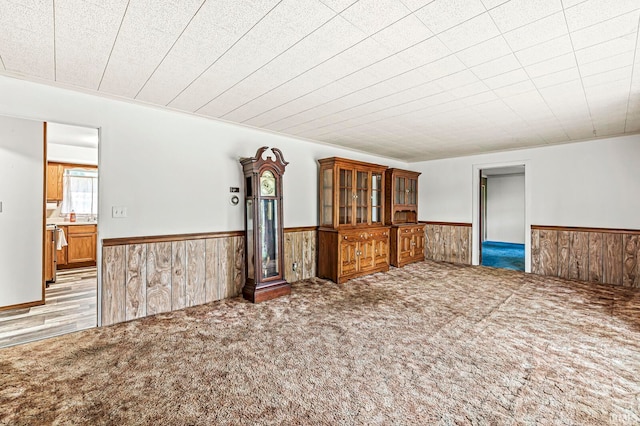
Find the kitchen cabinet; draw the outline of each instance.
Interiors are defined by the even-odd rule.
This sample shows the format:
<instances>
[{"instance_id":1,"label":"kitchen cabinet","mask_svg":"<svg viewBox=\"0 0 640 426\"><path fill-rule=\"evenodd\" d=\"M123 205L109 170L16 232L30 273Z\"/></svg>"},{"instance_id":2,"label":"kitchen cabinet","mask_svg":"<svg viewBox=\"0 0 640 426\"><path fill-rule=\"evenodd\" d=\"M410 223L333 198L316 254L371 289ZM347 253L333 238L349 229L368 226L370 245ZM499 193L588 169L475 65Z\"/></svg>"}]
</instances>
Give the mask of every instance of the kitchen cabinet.
<instances>
[{"instance_id":1,"label":"kitchen cabinet","mask_svg":"<svg viewBox=\"0 0 640 426\"><path fill-rule=\"evenodd\" d=\"M44 280L46 283L51 282L55 280L56 263L55 258L55 249L56 251L55 242L55 237L54 232L57 232L53 229L46 229L44 239Z\"/></svg>"},{"instance_id":2,"label":"kitchen cabinet","mask_svg":"<svg viewBox=\"0 0 640 426\"><path fill-rule=\"evenodd\" d=\"M71 264L91 262L95 264L96 258L96 242L97 238L96 225L75 225L69 227L67 238L67 264Z\"/></svg>"},{"instance_id":3,"label":"kitchen cabinet","mask_svg":"<svg viewBox=\"0 0 640 426\"><path fill-rule=\"evenodd\" d=\"M390 235L390 262L392 266L400 267L413 262L424 260L424 245L425 237L424 232L425 224L417 224L418 212L418 182L420 172L391 168L386 170L385 203L385 216L386 224L391 226Z\"/></svg>"},{"instance_id":4,"label":"kitchen cabinet","mask_svg":"<svg viewBox=\"0 0 640 426\"><path fill-rule=\"evenodd\" d=\"M57 250L57 265L58 267L62 266L66 266L67 262L67 246L65 246L60 249L61 250ZM62 226L58 225L58 228L61 229L65 236L65 239L68 234L68 227L66 226Z\"/></svg>"},{"instance_id":5,"label":"kitchen cabinet","mask_svg":"<svg viewBox=\"0 0 640 426\"><path fill-rule=\"evenodd\" d=\"M57 202L62 201L63 195L63 180L64 168L63 164L59 163L48 162L46 169L47 173L46 174L47 182L46 186L47 190L47 197L46 195L47 202Z\"/></svg>"},{"instance_id":6,"label":"kitchen cabinet","mask_svg":"<svg viewBox=\"0 0 640 426\"><path fill-rule=\"evenodd\" d=\"M389 269L389 227L384 225L384 183L386 166L367 163L335 157L320 160L319 193L319 210L320 226L318 232L318 275L338 283L342 283L352 278L376 272L385 271Z\"/></svg>"},{"instance_id":7,"label":"kitchen cabinet","mask_svg":"<svg viewBox=\"0 0 640 426\"><path fill-rule=\"evenodd\" d=\"M65 233L68 245L61 250L58 250L58 267L62 269L68 269L78 267L91 266L95 266L96 262L97 244L97 226L93 224L87 225L76 225L60 226Z\"/></svg>"}]
</instances>

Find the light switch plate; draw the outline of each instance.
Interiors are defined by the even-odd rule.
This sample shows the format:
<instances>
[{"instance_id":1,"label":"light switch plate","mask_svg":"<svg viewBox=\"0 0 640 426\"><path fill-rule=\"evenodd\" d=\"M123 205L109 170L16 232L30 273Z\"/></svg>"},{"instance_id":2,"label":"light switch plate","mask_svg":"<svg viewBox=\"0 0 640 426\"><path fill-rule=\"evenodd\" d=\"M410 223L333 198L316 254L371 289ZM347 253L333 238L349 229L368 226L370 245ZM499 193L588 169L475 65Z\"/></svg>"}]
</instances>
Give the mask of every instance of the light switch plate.
<instances>
[{"instance_id":1,"label":"light switch plate","mask_svg":"<svg viewBox=\"0 0 640 426\"><path fill-rule=\"evenodd\" d=\"M115 218L126 218L127 216L127 207L123 206L113 206L112 209L112 217Z\"/></svg>"}]
</instances>

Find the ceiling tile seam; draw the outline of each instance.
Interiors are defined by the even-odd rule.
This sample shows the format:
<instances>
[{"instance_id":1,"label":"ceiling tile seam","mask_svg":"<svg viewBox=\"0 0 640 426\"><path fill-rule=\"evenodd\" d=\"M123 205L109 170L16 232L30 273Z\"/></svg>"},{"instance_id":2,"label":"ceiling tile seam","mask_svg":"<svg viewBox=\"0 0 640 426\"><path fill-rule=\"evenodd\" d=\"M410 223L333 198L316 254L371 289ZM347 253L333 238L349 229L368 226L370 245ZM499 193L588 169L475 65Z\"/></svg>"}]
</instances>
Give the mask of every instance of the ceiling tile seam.
<instances>
[{"instance_id":1,"label":"ceiling tile seam","mask_svg":"<svg viewBox=\"0 0 640 426\"><path fill-rule=\"evenodd\" d=\"M565 136L570 140L572 139L567 132L564 126L548 103L544 96L540 92L538 85L536 83L531 77L528 70L523 66L521 61L515 53L511 45L502 32L500 31L504 41L520 66L520 69L522 69L529 80L533 85L535 87L538 94L543 101L548 110L549 110L560 126ZM509 105L505 103L508 107L522 119L531 127L534 127L526 119L519 114ZM493 16L488 10L489 17L497 28L498 28ZM540 135L543 140L548 143L547 139Z\"/></svg>"},{"instance_id":2,"label":"ceiling tile seam","mask_svg":"<svg viewBox=\"0 0 640 426\"><path fill-rule=\"evenodd\" d=\"M304 71L282 83L255 97L247 101L241 105L230 110L221 115L220 118L224 118L226 116L269 93L288 83L331 60L349 50L362 43L395 24L401 20L411 15L411 12L386 26L367 36L365 31L359 28L350 21L340 14L343 12L341 12L332 18L333 19L339 17L347 22L355 28L362 32L365 36L363 39L335 54L323 61ZM253 119L274 109L314 92L312 91L298 97L297 97L263 112L262 113L242 121L242 123ZM403 51L427 40L432 37L428 37L402 50ZM373 63L367 66L368 67L376 64L394 55L392 54ZM314 89L314 91L319 90L339 80L335 80L326 84L320 88ZM366 68L364 67L340 78L345 78L354 73ZM240 83L250 76L250 75L236 83L236 84ZM344 11L357 2L356 1L342 11ZM325 3L320 0L321 3L325 4ZM259 69L255 71L256 73Z\"/></svg>"},{"instance_id":3,"label":"ceiling tile seam","mask_svg":"<svg viewBox=\"0 0 640 426\"><path fill-rule=\"evenodd\" d=\"M592 1L590 0L583 0L567 8L567 10L578 6L589 1Z\"/></svg>"},{"instance_id":4,"label":"ceiling tile seam","mask_svg":"<svg viewBox=\"0 0 640 426\"><path fill-rule=\"evenodd\" d=\"M436 82L439 80L458 74L463 71L458 71L442 77L397 92L347 108L301 123L283 129L283 131L293 128L325 118L345 112L377 101L386 98L411 90L423 85ZM405 105L445 93L448 91L443 89L442 91L404 102L385 107L381 109L363 114L353 117L314 128L308 130L315 130L361 118L387 110ZM486 91L477 93L463 97L431 105L426 108L429 108L444 105L451 102L458 101L490 91L488 87ZM476 83L470 83L460 87L465 87Z\"/></svg>"},{"instance_id":5,"label":"ceiling tile seam","mask_svg":"<svg viewBox=\"0 0 640 426\"><path fill-rule=\"evenodd\" d=\"M97 89L95 89L99 91L108 67L119 35L130 4L130 0L128 0L119 25L118 30L115 36L104 68Z\"/></svg>"},{"instance_id":6,"label":"ceiling tile seam","mask_svg":"<svg viewBox=\"0 0 640 426\"><path fill-rule=\"evenodd\" d=\"M299 126L317 121L335 114L346 111L392 96L415 89L424 85L436 82L439 80L459 73L461 71L457 71L435 79L426 81L412 87L400 90L391 94L380 97L348 108L303 122L283 129L283 131ZM386 107L351 119L358 118L368 115L374 114L388 109L393 108L441 94L447 91L443 89L442 91L428 95L398 104ZM304 110L290 116L295 116L321 106L343 98L364 89L369 88L406 73L402 73L366 87L366 88L355 91L332 100ZM269 124L270 125L285 119L281 119ZM327 127L325 126L321 126L317 128ZM447 57L452 56L452 54L447 56Z\"/></svg>"},{"instance_id":7,"label":"ceiling tile seam","mask_svg":"<svg viewBox=\"0 0 640 426\"><path fill-rule=\"evenodd\" d=\"M287 104L317 91L321 90L331 84L337 82L354 74L370 67L399 53L409 49L434 37L469 20L473 19L478 16L483 15L481 13L461 23L439 32L429 37L410 46L371 64L359 69L352 72L332 82L326 84L305 94L299 96L262 112L251 117L241 122L242 123L252 120L273 110L281 107ZM350 95L359 91L367 89L373 86L371 85L366 87L339 97L314 106L312 107L294 114L289 115L274 121L265 124L265 126L269 126L292 117L299 114L324 105L328 103L342 98ZM555 12L546 16L530 22L519 27L515 28L509 31L514 31L518 29L546 18L560 12ZM495 38L503 36L501 34L487 40L468 46L451 54L454 54L462 51L476 46L482 43ZM440 58L426 64L421 65L413 69L406 71L409 72L413 71L418 68L423 67L432 63L450 56L450 55ZM412 13L418 19L422 22L425 27L431 31L420 18L414 13L432 3L432 2L421 7ZM396 77L403 74L403 73L397 75L381 81L374 84L375 85ZM549 40L526 47L529 48L534 47L547 42ZM242 105L243 106L262 96L261 95ZM490 60L475 65L481 65L485 63L492 61ZM491 10L496 9L495 8L489 9ZM400 18L402 19L407 18L406 17ZM371 34L373 35L377 33ZM274 90L275 88L270 90Z\"/></svg>"},{"instance_id":8,"label":"ceiling tile seam","mask_svg":"<svg viewBox=\"0 0 640 426\"><path fill-rule=\"evenodd\" d=\"M483 79L479 78L477 74L465 63L456 54L463 50L459 50L458 52L452 52L456 57L464 66L466 70L470 72L486 87L491 91L494 95L498 99L519 118L529 127L532 129L533 133L538 134L546 143L546 139L537 133L530 123L526 120L501 98L495 91L495 90L487 86ZM483 2L480 2L485 10L486 11L482 13L487 13L495 27L503 38L504 39L503 33L497 25L494 20L492 15L485 7ZM515 55L512 48L507 44L512 53L515 57ZM415 16L423 23L426 27L426 24L419 18L421 17ZM447 48L447 49L451 50L447 45L443 43ZM518 61L518 62L522 69L522 64ZM436 34L437 39L442 42ZM494 125L498 124L492 121ZM530 78L527 73L527 77Z\"/></svg>"},{"instance_id":9,"label":"ceiling tile seam","mask_svg":"<svg viewBox=\"0 0 640 426\"><path fill-rule=\"evenodd\" d=\"M367 122L357 124L341 129L342 131L367 125L390 119L399 117L432 108L460 101L466 98L477 95L475 94L462 98L458 98L416 109L398 114L375 119ZM350 118L329 124L310 129L304 130L304 132L309 132L335 125L340 123L344 123L389 109L408 104L442 94L447 92L445 89L440 92L436 93L388 107L373 112ZM318 136L323 136L334 131L335 130L330 130ZM288 129L299 126L306 123L299 123L301 124L284 129L283 132ZM492 101L486 101L477 105L481 105ZM443 113L448 113L455 110L441 112ZM458 72L448 75L456 75ZM470 84L463 86L464 87L475 83L470 83ZM480 93L485 93L491 90L489 90ZM437 112L434 115L441 113ZM518 116L521 120L523 119Z\"/></svg>"},{"instance_id":10,"label":"ceiling tile seam","mask_svg":"<svg viewBox=\"0 0 640 426\"><path fill-rule=\"evenodd\" d=\"M466 64L456 56L456 58L458 58L467 71L468 71L472 74L483 84L494 94L496 98L500 100L504 105L506 107L509 109L532 130L533 133L537 134L540 138L546 142L546 139L543 137L537 132L535 130L527 120L526 120L508 104L495 92L495 90L487 86L485 82ZM495 22L489 11L484 7L484 3L480 2L485 10L485 12L482 12L487 14L491 20L491 21L498 31L503 38L504 40L504 36L503 33ZM511 50L511 54L515 56L515 55L512 48L507 43L507 46L509 46L509 50ZM518 61L520 68L522 68L522 64ZM492 121L494 125L498 126L497 125L494 120ZM418 17L418 18L424 25L424 22ZM527 73L527 77L528 77L530 81L531 79ZM512 71L507 71L510 72Z\"/></svg>"},{"instance_id":11,"label":"ceiling tile seam","mask_svg":"<svg viewBox=\"0 0 640 426\"><path fill-rule=\"evenodd\" d=\"M637 30L636 32L632 32L625 34L613 37L613 38L608 39L580 48L576 50L578 52L595 47L596 46L610 42L617 39L626 37L635 33L637 33ZM593 62L592 60L591 62L587 62L589 63ZM599 60L603 58L598 59Z\"/></svg>"},{"instance_id":12,"label":"ceiling tile seam","mask_svg":"<svg viewBox=\"0 0 640 426\"><path fill-rule=\"evenodd\" d=\"M640 28L640 15L639 17L638 24L636 28L636 38L634 56L632 63L632 67L630 83L629 92L627 100L626 112L625 117L625 124L623 130L626 134L629 114L629 109L631 101L631 96L635 71L636 61L639 44Z\"/></svg>"},{"instance_id":13,"label":"ceiling tile seam","mask_svg":"<svg viewBox=\"0 0 640 426\"><path fill-rule=\"evenodd\" d=\"M56 6L56 1L52 0L52 9L53 31L53 67L54 81L57 81L57 58L56 37L56 16L55 12Z\"/></svg>"},{"instance_id":14,"label":"ceiling tile seam","mask_svg":"<svg viewBox=\"0 0 640 426\"><path fill-rule=\"evenodd\" d=\"M343 9L340 11L334 9L323 0L319 0L319 1L330 9L334 11L335 13L339 14L345 11L360 1L361 0L356 0L351 3Z\"/></svg>"},{"instance_id":15,"label":"ceiling tile seam","mask_svg":"<svg viewBox=\"0 0 640 426\"><path fill-rule=\"evenodd\" d=\"M260 116L273 110L314 92L320 90L329 85L352 75L353 74L363 70L400 53L428 40L434 37L435 33L432 35L390 55L364 67L357 70L323 86L269 109L247 119L242 121L242 123L252 120ZM416 12L433 3L433 1L424 5L412 12L406 5L405 3L401 1L402 5L410 12L406 15L405 15L388 25L371 34L364 39L339 53L336 56L356 46L360 43L370 38L409 16L414 15L414 17ZM281 86L315 68L325 62L320 63L276 87L273 88L266 92L225 113L220 117L222 118L240 108L271 92ZM449 30L472 19L482 14L478 14L462 22L439 32L438 34ZM355 27L363 31L345 17L341 17ZM343 10L344 13L349 7L358 2L356 2ZM267 124L267 126L276 123L272 122ZM433 33L426 25L424 26ZM333 58L331 56L327 61ZM290 118L288 116L282 119ZM373 40L379 44L374 38Z\"/></svg>"},{"instance_id":16,"label":"ceiling tile seam","mask_svg":"<svg viewBox=\"0 0 640 426\"><path fill-rule=\"evenodd\" d=\"M2 65L3 70L6 71L6 67L3 60L1 53L0 55L0 65Z\"/></svg>"},{"instance_id":17,"label":"ceiling tile seam","mask_svg":"<svg viewBox=\"0 0 640 426\"><path fill-rule=\"evenodd\" d=\"M610 80L591 85L587 88L587 90L610 84L616 83L618 82L632 80L625 77L624 77L612 80ZM603 71L596 74L593 74L586 77L587 78L594 76L596 76L614 71L616 71L621 70L625 68L629 68L633 71L633 65L629 65L625 66L613 69L614 70Z\"/></svg>"},{"instance_id":18,"label":"ceiling tile seam","mask_svg":"<svg viewBox=\"0 0 640 426\"><path fill-rule=\"evenodd\" d=\"M575 63L576 65L583 93L592 127L593 135L596 136L596 131L591 110L591 107L589 103L584 85L584 83L577 58L574 44L572 34L569 27L567 19L563 0L560 0L563 10L563 15L566 27L569 34L569 38L571 45Z\"/></svg>"},{"instance_id":19,"label":"ceiling tile seam","mask_svg":"<svg viewBox=\"0 0 640 426\"><path fill-rule=\"evenodd\" d=\"M312 31L301 38L281 52L266 62L261 65L261 66L242 78L226 89L219 93L217 95L195 110L196 113L201 109L205 107L238 85L268 65L303 41L310 36L335 19L341 15L337 14L332 17L317 27ZM228 114L233 111L230 111L220 116L221 119ZM319 2L325 5L320 0ZM333 11L330 7L329 9Z\"/></svg>"},{"instance_id":20,"label":"ceiling tile seam","mask_svg":"<svg viewBox=\"0 0 640 426\"><path fill-rule=\"evenodd\" d=\"M411 87L347 108L318 117L311 120L293 125L282 130L285 131L315 121L358 108L365 105L405 92L413 90L426 84L435 83L439 80L447 78L465 71L471 71L467 68L466 70L458 71ZM414 102L426 99L433 96L440 95L448 90L443 90L439 92L389 106L357 116L353 117L326 125L321 126L308 130L315 130L367 116ZM471 97L491 92L495 94L497 99L505 99L534 91L536 89L509 96L500 96L493 90L485 85L487 90L469 95L460 97L456 97L456 99L436 104L431 105L427 108L443 105L456 101L462 101ZM459 87L462 88L478 83L472 82ZM489 100L491 101L481 102L475 105L482 105L496 100ZM508 87L522 82L517 82L503 87ZM509 73L507 72L498 75Z\"/></svg>"},{"instance_id":21,"label":"ceiling tile seam","mask_svg":"<svg viewBox=\"0 0 640 426\"><path fill-rule=\"evenodd\" d=\"M500 34L504 41L511 51L516 60L522 69L540 97L548 109L556 120L562 131L568 140L573 140L567 131L562 122L558 117L553 109L549 104L547 100L540 91L540 89L534 80L529 73L526 67L522 66L522 62L518 56L509 42L502 32ZM496 26L497 26L490 11L489 16ZM546 73L548 74L543 74L537 77L541 77L554 74L555 73ZM520 118L528 123L529 122L524 118L518 114ZM545 142L549 143L543 136L542 138ZM559 37L564 37L565 33L563 35ZM573 49L573 44L571 45L572 49ZM569 29L567 26L567 32ZM561 70L556 72L562 72ZM543 42L547 43L548 41ZM574 53L575 56L575 50Z\"/></svg>"},{"instance_id":22,"label":"ceiling tile seam","mask_svg":"<svg viewBox=\"0 0 640 426\"><path fill-rule=\"evenodd\" d=\"M627 11L620 14L588 25L583 27L576 28L573 32L581 31L601 24L613 20L640 10L640 6L638 8ZM568 22L567 24L567 28L569 31ZM565 10L563 6L563 14ZM573 7L575 6L570 6L569 9ZM565 16L565 22L566 20L566 14ZM593 1L591 0L586 0L589 1Z\"/></svg>"},{"instance_id":23,"label":"ceiling tile seam","mask_svg":"<svg viewBox=\"0 0 640 426\"><path fill-rule=\"evenodd\" d=\"M197 76L180 91L164 106L168 106L190 87L211 68L226 54L232 49L250 32L259 24L276 8L281 4L283 0L280 0L270 9L246 31L230 46L222 53L208 66Z\"/></svg>"},{"instance_id":24,"label":"ceiling tile seam","mask_svg":"<svg viewBox=\"0 0 640 426\"><path fill-rule=\"evenodd\" d=\"M133 98L137 99L141 92L146 86L166 59L177 43L181 38L193 20L198 14L206 2L208 0L203 0L198 8L171 45L162 58L136 93Z\"/></svg>"},{"instance_id":25,"label":"ceiling tile seam","mask_svg":"<svg viewBox=\"0 0 640 426\"><path fill-rule=\"evenodd\" d=\"M312 31L301 38L281 52L279 53L268 61L262 64L261 66L242 78L226 89L216 95L215 97L208 101L197 109L194 111L196 112L205 107L238 85L268 65L300 43L333 20L341 16L337 14L332 17L320 25ZM220 116L221 119L236 109L227 112ZM325 4L320 1L320 3ZM330 7L329 9L333 11Z\"/></svg>"},{"instance_id":26,"label":"ceiling tile seam","mask_svg":"<svg viewBox=\"0 0 640 426\"><path fill-rule=\"evenodd\" d=\"M582 62L581 66L589 65L607 60L609 60L617 56L628 54L635 51L635 47L634 49L624 50L626 51L616 53L612 55L606 56L601 56L594 60L591 60L587 62ZM612 40L608 40L600 44L603 44ZM578 49L579 53L580 49Z\"/></svg>"}]
</instances>

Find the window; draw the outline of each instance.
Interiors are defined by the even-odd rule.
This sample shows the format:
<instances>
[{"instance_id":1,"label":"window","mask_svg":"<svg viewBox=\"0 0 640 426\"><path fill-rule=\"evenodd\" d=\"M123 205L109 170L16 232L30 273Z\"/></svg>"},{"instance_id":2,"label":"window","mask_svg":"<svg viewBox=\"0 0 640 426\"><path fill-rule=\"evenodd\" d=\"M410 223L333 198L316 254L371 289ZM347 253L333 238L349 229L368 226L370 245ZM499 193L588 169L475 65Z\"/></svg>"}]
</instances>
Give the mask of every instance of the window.
<instances>
[{"instance_id":1,"label":"window","mask_svg":"<svg viewBox=\"0 0 640 426\"><path fill-rule=\"evenodd\" d=\"M82 215L97 216L97 210L98 188L97 184L98 178L98 170L75 168L70 168L64 170L63 181L63 197L61 213L66 215L73 211L78 215Z\"/></svg>"}]
</instances>

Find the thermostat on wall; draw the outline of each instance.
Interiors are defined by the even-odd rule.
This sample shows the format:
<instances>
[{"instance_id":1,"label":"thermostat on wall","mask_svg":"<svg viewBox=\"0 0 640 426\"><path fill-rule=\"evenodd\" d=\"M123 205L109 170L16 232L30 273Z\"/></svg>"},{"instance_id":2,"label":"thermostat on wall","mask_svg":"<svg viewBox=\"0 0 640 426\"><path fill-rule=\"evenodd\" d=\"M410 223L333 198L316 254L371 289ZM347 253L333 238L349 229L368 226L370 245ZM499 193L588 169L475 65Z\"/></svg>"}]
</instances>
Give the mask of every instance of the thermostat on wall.
<instances>
[{"instance_id":1,"label":"thermostat on wall","mask_svg":"<svg viewBox=\"0 0 640 426\"><path fill-rule=\"evenodd\" d=\"M236 195L232 195L230 199L231 204L235 206L236 205L238 205L239 201L239 197Z\"/></svg>"}]
</instances>

